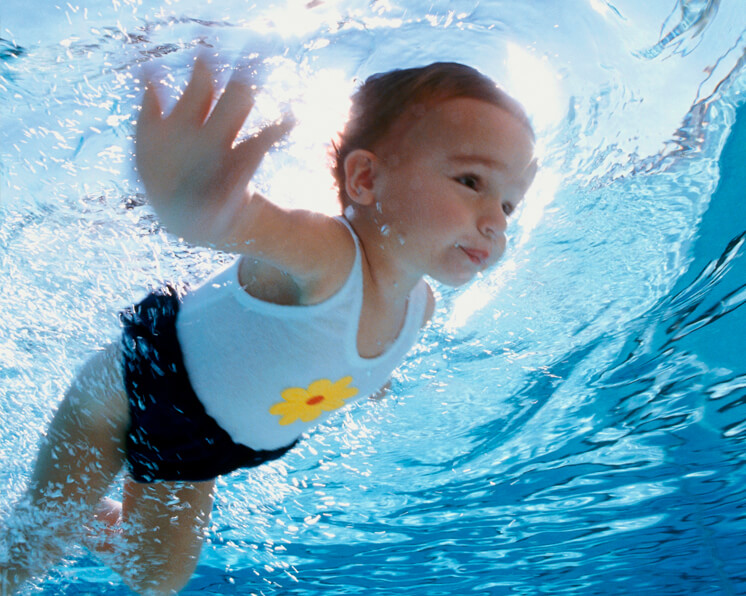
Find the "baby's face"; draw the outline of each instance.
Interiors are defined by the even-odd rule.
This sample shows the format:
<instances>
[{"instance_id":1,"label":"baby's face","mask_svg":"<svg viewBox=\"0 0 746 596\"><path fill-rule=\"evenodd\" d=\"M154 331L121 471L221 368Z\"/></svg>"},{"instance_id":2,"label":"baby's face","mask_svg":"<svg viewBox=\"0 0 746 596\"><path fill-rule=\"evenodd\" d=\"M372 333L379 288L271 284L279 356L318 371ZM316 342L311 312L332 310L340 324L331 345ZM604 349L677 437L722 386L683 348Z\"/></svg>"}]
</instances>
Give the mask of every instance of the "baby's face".
<instances>
[{"instance_id":1,"label":"baby's face","mask_svg":"<svg viewBox=\"0 0 746 596\"><path fill-rule=\"evenodd\" d=\"M508 112L489 103L474 99L456 98L428 107L398 139L394 133L376 152L381 161L381 168L375 183L380 222L387 227L387 243L408 270L421 275L425 274L449 285L461 285L497 261L505 250L507 219L523 198L536 173L532 138L528 130Z\"/></svg>"}]
</instances>

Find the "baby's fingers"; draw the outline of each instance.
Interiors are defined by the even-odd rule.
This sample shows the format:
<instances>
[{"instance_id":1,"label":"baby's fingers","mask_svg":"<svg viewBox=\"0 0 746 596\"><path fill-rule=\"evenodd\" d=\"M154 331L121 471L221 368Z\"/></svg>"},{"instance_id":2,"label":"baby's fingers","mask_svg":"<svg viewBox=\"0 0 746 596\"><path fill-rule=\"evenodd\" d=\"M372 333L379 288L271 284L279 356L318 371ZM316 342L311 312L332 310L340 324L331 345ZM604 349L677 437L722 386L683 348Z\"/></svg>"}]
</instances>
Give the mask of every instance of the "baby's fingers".
<instances>
[{"instance_id":1,"label":"baby's fingers","mask_svg":"<svg viewBox=\"0 0 746 596\"><path fill-rule=\"evenodd\" d=\"M295 121L292 115L286 114L281 120L263 128L255 135L237 144L233 151L234 158L242 172L246 183L250 180L264 156L274 144L280 141L295 126Z\"/></svg>"},{"instance_id":2,"label":"baby's fingers","mask_svg":"<svg viewBox=\"0 0 746 596\"><path fill-rule=\"evenodd\" d=\"M169 118L170 120L198 126L202 125L212 105L214 91L210 69L203 58L198 57L195 62L191 78L181 97L176 104Z\"/></svg>"},{"instance_id":3,"label":"baby's fingers","mask_svg":"<svg viewBox=\"0 0 746 596\"><path fill-rule=\"evenodd\" d=\"M145 91L143 97L141 112L138 120L152 121L161 118L162 110L159 98L153 82L148 80L146 83Z\"/></svg>"},{"instance_id":4,"label":"baby's fingers","mask_svg":"<svg viewBox=\"0 0 746 596\"><path fill-rule=\"evenodd\" d=\"M160 135L162 119L162 110L157 91L152 81L146 80L146 86L143 98L141 110L137 119L136 130L136 137L137 157L139 163L150 152L157 150L158 142Z\"/></svg>"},{"instance_id":5,"label":"baby's fingers","mask_svg":"<svg viewBox=\"0 0 746 596\"><path fill-rule=\"evenodd\" d=\"M290 112L283 114L281 119L263 128L254 138L258 140L259 144L262 146L265 153L276 143L286 136L292 129L296 123L294 116Z\"/></svg>"},{"instance_id":6,"label":"baby's fingers","mask_svg":"<svg viewBox=\"0 0 746 596\"><path fill-rule=\"evenodd\" d=\"M254 105L254 89L244 76L232 76L215 107L206 126L206 132L220 143L229 147L233 142Z\"/></svg>"},{"instance_id":7,"label":"baby's fingers","mask_svg":"<svg viewBox=\"0 0 746 596\"><path fill-rule=\"evenodd\" d=\"M145 91L143 97L141 109L137 121L136 135L141 136L143 132L161 121L162 110L156 89L152 81L146 79L145 84Z\"/></svg>"}]
</instances>

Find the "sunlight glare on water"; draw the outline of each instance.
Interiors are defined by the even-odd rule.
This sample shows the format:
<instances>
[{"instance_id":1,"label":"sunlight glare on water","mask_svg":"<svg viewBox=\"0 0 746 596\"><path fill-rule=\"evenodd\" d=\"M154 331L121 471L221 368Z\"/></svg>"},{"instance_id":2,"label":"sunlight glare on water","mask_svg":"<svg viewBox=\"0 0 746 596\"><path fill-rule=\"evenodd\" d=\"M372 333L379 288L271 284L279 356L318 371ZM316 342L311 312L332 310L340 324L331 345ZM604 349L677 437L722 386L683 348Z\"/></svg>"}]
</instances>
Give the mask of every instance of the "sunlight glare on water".
<instances>
[{"instance_id":1,"label":"sunlight glare on water","mask_svg":"<svg viewBox=\"0 0 746 596\"><path fill-rule=\"evenodd\" d=\"M354 86L374 72L444 60L462 61L483 70L524 103L536 129L540 174L510 225L508 249L501 264L462 290L435 286L440 300L433 322L398 373L387 400L356 406L331 420L280 462L221 478L208 542L186 594L599 594L746 594L743 439L746 435L743 187L746 155L746 14L741 0L620 0L403 2L290 0L267 3L121 0L93 5L5 0L0 7L0 374L2 520L28 481L36 446L76 369L101 345L118 336L117 311L167 280L200 281L232 257L188 246L167 234L146 204L132 166L132 137L144 65L158 73L167 106L180 94L197 51L212 56L223 83L241 55L260 56L262 90L245 132L292 109L298 124L288 139L265 160L254 184L279 204L335 212L336 200L325 152L345 117ZM30 590L53 594L127 594L120 580L81 547Z\"/></svg>"}]
</instances>

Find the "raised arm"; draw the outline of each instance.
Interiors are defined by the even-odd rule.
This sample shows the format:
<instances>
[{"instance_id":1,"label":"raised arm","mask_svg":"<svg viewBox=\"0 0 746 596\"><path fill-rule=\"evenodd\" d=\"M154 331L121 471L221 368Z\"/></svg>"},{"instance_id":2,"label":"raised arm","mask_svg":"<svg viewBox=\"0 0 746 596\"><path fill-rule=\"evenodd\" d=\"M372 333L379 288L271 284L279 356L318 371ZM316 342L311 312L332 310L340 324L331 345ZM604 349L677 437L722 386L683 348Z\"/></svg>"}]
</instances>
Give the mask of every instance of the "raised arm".
<instances>
[{"instance_id":1,"label":"raised arm","mask_svg":"<svg viewBox=\"0 0 746 596\"><path fill-rule=\"evenodd\" d=\"M154 81L148 80L136 131L136 164L149 200L161 221L169 231L191 243L249 255L268 261L302 281L303 276L316 277L324 274L325 255L349 246L348 234L329 217L304 211L281 209L259 195L249 193L248 184L264 156L293 126L292 118L288 117L264 127L252 137L236 143L236 137L252 108L256 89L242 77L233 76L217 101L212 73L203 60L197 58L189 84L169 115L164 116ZM327 243L320 243L318 238L325 238Z\"/></svg>"}]
</instances>

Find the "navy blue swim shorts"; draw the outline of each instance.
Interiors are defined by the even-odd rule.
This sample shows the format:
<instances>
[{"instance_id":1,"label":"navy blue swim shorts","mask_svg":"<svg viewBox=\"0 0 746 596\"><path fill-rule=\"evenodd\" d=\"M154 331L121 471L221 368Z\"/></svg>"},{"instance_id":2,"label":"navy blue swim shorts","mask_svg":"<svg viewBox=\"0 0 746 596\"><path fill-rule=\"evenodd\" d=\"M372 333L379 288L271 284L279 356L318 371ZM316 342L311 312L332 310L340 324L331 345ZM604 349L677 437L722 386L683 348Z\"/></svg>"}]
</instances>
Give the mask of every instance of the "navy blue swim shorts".
<instances>
[{"instance_id":1,"label":"navy blue swim shorts","mask_svg":"<svg viewBox=\"0 0 746 596\"><path fill-rule=\"evenodd\" d=\"M126 439L126 460L132 477L136 482L148 483L158 481L205 481L244 467L253 467L280 457L296 444L272 451L255 450L235 442L206 412L190 384L176 333L176 318L184 288L167 287L150 294L140 303L119 313L124 330L122 339L124 382L129 401L130 425Z\"/></svg>"}]
</instances>

